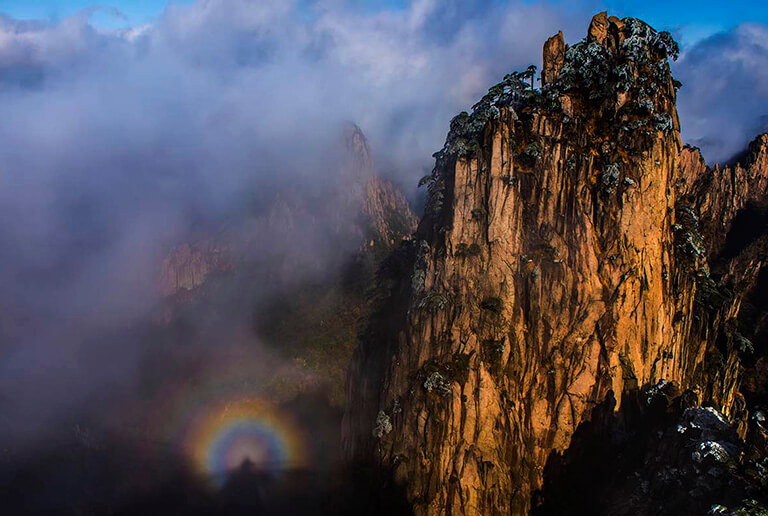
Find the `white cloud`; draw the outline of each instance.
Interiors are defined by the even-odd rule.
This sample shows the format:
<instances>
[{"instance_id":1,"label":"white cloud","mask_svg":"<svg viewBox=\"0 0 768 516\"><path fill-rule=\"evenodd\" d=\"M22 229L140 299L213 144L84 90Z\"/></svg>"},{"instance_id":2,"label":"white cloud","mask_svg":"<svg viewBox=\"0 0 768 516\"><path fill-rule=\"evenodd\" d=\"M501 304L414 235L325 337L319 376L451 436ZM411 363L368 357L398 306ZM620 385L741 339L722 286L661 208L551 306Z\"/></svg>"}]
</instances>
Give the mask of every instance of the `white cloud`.
<instances>
[{"instance_id":1,"label":"white cloud","mask_svg":"<svg viewBox=\"0 0 768 516\"><path fill-rule=\"evenodd\" d=\"M678 103L683 125L683 136L690 143L701 146L708 161L724 161L746 148L746 143L759 133L768 130L768 27L761 24L743 24L729 31L720 33L703 40L685 52L673 70L683 83Z\"/></svg>"},{"instance_id":2,"label":"white cloud","mask_svg":"<svg viewBox=\"0 0 768 516\"><path fill-rule=\"evenodd\" d=\"M343 1L319 1L302 8L292 2L259 2L243 0L209 0L169 7L156 23L126 30L95 30L87 12L53 23L32 23L0 18L0 263L0 306L22 304L53 325L69 320L92 321L91 331L142 317L154 300L151 285L130 278L152 278L157 248L182 236L193 213L219 215L243 203L244 191L262 193L279 184L318 194L334 188L334 164L327 151L338 141L340 122L354 120L366 131L379 163L410 189L432 163L431 154L441 147L452 116L468 107L507 72L540 63L543 40L563 28L568 42L583 38L591 13L584 9L534 5L522 0L509 2L416 0L405 10L375 13L347 8ZM682 77L681 108L688 138L715 149L738 149L766 107L766 28L754 25L703 41L688 52L675 69ZM55 339L40 339L40 348L62 344ZM93 339L98 345L109 346L109 340Z\"/></svg>"}]
</instances>

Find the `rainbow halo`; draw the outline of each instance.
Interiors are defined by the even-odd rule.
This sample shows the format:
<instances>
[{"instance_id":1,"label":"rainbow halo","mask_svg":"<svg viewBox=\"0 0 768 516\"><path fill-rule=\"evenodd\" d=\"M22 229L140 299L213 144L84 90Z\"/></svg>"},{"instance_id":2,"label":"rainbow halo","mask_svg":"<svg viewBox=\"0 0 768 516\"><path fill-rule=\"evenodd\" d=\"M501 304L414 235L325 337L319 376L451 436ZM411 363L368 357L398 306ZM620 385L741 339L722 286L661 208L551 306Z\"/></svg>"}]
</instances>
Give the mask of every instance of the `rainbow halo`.
<instances>
[{"instance_id":1,"label":"rainbow halo","mask_svg":"<svg viewBox=\"0 0 768 516\"><path fill-rule=\"evenodd\" d=\"M187 436L186 447L200 473L220 479L246 462L253 464L256 468L267 470L279 470L305 466L307 459L301 433L289 418L280 412L273 406L260 400L247 399L238 401L222 403L208 408L196 418Z\"/></svg>"}]
</instances>

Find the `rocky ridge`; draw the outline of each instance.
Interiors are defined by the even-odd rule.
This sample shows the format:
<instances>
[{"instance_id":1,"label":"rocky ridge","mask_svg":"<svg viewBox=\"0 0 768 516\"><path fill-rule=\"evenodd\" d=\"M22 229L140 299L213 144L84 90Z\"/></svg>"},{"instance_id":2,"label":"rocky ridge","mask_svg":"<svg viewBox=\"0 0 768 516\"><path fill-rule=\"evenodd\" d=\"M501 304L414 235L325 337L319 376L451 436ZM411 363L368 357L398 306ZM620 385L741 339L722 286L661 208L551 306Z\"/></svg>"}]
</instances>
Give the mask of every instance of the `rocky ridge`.
<instances>
[{"instance_id":1,"label":"rocky ridge","mask_svg":"<svg viewBox=\"0 0 768 516\"><path fill-rule=\"evenodd\" d=\"M299 225L317 225L305 231L329 233L345 248L350 240L362 252L369 252L374 246L377 254L386 254L403 238L408 237L415 228L416 220L403 193L390 181L377 174L367 140L358 126L350 124L345 128L343 138L348 162L340 165L340 179L344 184L334 198L327 199L324 206L319 207L322 217L309 212L307 204L299 192L276 192L268 208L249 228L256 235L241 235L227 229L191 236L190 240L179 243L169 250L162 264L159 276L159 288L163 297L170 298L202 287L209 275L231 271L242 264L243 247L249 244L248 240L259 240L256 244L265 250L270 248L269 238L294 232ZM320 219L330 221L331 228L321 228L318 223ZM350 213L358 215L350 218ZM302 265L292 264L297 268Z\"/></svg>"},{"instance_id":2,"label":"rocky ridge","mask_svg":"<svg viewBox=\"0 0 768 516\"><path fill-rule=\"evenodd\" d=\"M754 142L743 164L710 170L693 149L683 149L675 103L677 84L667 61L677 57L678 46L670 36L632 18L619 19L603 13L594 16L584 41L567 47L560 32L545 43L541 90L532 89L534 69L509 74L472 108L454 118L433 172L423 179L430 197L414 241L405 244L385 261L379 273L377 309L365 328L348 378L349 409L344 422L344 446L351 459L378 464L405 488L416 514L527 514L544 483L546 463L567 452L576 431L591 419L597 407L610 405L610 413L620 413L627 394L663 381L673 385L691 407L707 404L738 427L742 438L749 430L748 407L739 391L745 355L754 344L738 330L741 309L753 297L765 256L758 239L740 247L724 239L747 205L766 199L765 135Z\"/></svg>"},{"instance_id":3,"label":"rocky ridge","mask_svg":"<svg viewBox=\"0 0 768 516\"><path fill-rule=\"evenodd\" d=\"M342 404L345 372L354 346L357 320L366 307L366 292L380 260L415 230L416 220L403 193L390 181L377 173L368 142L359 127L351 124L343 130L338 168L328 180L342 185L330 194L317 198L299 190L275 191L267 201L258 203L259 213L238 214L217 230L199 231L169 250L162 264L158 282L163 299L157 318L160 328L173 340L189 340L191 331L216 337L230 333L236 325L247 325L245 330L270 347L296 371L291 377L276 378L281 401L307 389L329 388L333 404Z\"/></svg>"}]
</instances>

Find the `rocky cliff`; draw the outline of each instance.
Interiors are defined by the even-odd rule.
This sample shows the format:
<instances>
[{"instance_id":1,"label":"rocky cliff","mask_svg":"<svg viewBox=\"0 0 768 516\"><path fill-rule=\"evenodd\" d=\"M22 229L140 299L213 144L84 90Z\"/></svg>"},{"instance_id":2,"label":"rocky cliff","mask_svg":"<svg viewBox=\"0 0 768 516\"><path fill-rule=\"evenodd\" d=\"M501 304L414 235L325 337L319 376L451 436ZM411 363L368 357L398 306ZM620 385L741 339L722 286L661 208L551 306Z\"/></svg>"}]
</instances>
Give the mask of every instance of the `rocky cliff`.
<instances>
[{"instance_id":1,"label":"rocky cliff","mask_svg":"<svg viewBox=\"0 0 768 516\"><path fill-rule=\"evenodd\" d=\"M532 89L534 69L508 75L472 108L454 119L432 174L424 178L430 198L415 238L387 259L379 274L377 308L364 330L348 380L349 409L344 422L345 449L351 458L380 465L406 490L416 514L527 514L532 507L532 494L542 488L546 463L568 449L574 435L601 406L620 413L625 394L664 381L676 386L692 404L711 403L727 417L746 417L739 391L741 348L748 346L736 327L742 299L755 283L763 261L758 251L730 256L733 271L712 275L707 245L720 254L722 236L749 203L766 196L764 138L756 141L742 166L709 169L692 149L682 149L675 101L678 84L672 77L668 60L677 57L675 40L636 19L618 19L602 13L593 18L585 40L568 47L560 33L545 42L541 90Z\"/></svg>"},{"instance_id":2,"label":"rocky cliff","mask_svg":"<svg viewBox=\"0 0 768 516\"><path fill-rule=\"evenodd\" d=\"M159 274L159 288L163 297L171 298L202 287L211 274L231 271L242 265L245 254L259 254L265 259L274 259L281 262L278 266L288 269L305 267L301 260L287 252L275 251L276 243L301 229L302 233L316 233L328 238L344 252L356 251L384 255L404 238L409 237L415 228L416 220L403 193L390 181L376 173L370 147L360 128L350 123L344 131L343 138L345 156L338 165L338 177L327 178L329 182L338 181L342 187L319 202L315 199L307 199L299 190L276 191L258 215L243 214L243 219L251 218L247 229L248 233L232 230L237 225L230 222L224 229L191 235L189 240L175 245L166 255ZM301 276L302 271L286 270L284 276ZM318 263L318 267L325 267L328 263Z\"/></svg>"},{"instance_id":3,"label":"rocky cliff","mask_svg":"<svg viewBox=\"0 0 768 516\"><path fill-rule=\"evenodd\" d=\"M234 265L233 260L227 249L205 241L190 243L184 242L175 247L166 257L163 262L160 274L160 289L163 297L170 297L184 292L193 290L203 285L210 274L214 272L231 270Z\"/></svg>"},{"instance_id":4,"label":"rocky cliff","mask_svg":"<svg viewBox=\"0 0 768 516\"><path fill-rule=\"evenodd\" d=\"M349 124L341 135L337 152L326 181L330 186L320 194L293 186L272 191L260 198L255 212L242 211L229 216L223 223L207 222L207 230L190 233L189 238L170 249L162 264L159 276L159 288L164 299L157 315L160 331L165 331L171 340L189 342L199 334L218 340L239 327L246 334L254 333L252 347L264 344L295 371L274 380L278 393L261 393L267 397L287 398L307 389L328 387L334 404L341 404L345 374L355 342L357 322L366 305L366 294L379 261L415 230L416 220L403 193L390 181L377 173L368 142L359 127Z\"/></svg>"},{"instance_id":5,"label":"rocky cliff","mask_svg":"<svg viewBox=\"0 0 768 516\"><path fill-rule=\"evenodd\" d=\"M758 386L743 384L744 377L754 379L757 372L754 367L763 368L765 351L761 343L765 341L768 304L764 298L768 279L765 268L768 250L768 134L757 137L734 165L707 167L698 149L687 147L682 150L677 185L676 219L675 229L679 257L696 278L696 288L693 311L687 315L691 320L691 341L702 346L705 351L704 365L694 385L700 392L700 402L714 404L739 423L744 434L747 414L743 395L750 399L752 405L768 401L756 398L751 392ZM753 342L759 343L757 351Z\"/></svg>"},{"instance_id":6,"label":"rocky cliff","mask_svg":"<svg viewBox=\"0 0 768 516\"><path fill-rule=\"evenodd\" d=\"M681 171L678 187L680 194L692 203L692 207L699 215L708 251L716 257L724 249L726 236L730 234L735 218L746 209L758 210L765 201L765 193L768 189L768 134L763 134L751 142L747 149L734 164L721 167L717 165L713 168L706 167L699 148L685 147L681 155ZM760 220L755 220L757 230L762 229ZM760 215L755 212L754 216Z\"/></svg>"}]
</instances>

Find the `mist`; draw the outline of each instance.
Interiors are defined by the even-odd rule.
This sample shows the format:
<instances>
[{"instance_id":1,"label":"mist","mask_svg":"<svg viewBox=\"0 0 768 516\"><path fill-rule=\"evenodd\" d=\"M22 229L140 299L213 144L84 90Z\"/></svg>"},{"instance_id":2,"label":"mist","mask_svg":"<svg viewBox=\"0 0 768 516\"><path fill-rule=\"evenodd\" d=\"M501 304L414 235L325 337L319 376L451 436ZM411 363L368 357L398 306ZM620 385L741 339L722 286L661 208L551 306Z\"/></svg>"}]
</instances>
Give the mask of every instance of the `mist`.
<instances>
[{"instance_id":1,"label":"mist","mask_svg":"<svg viewBox=\"0 0 768 516\"><path fill-rule=\"evenodd\" d=\"M55 434L88 424L122 428L125 435L146 434L148 421L178 397L203 403L212 392L263 396L277 377L299 384L309 381L253 332L252 315L288 284L336 274L355 245L340 248L333 236L337 220L356 217L354 205L335 202L346 184L342 133L345 123L356 122L368 137L379 172L399 185L411 200L417 200L416 182L432 165L431 154L440 148L452 116L470 106L507 72L540 63L542 41L562 29L570 43L578 40L599 2L582 2L577 5L416 0L399 11L370 11L342 1L255 2L244 0L204 0L188 5L170 5L155 24L112 31L91 24L92 9L57 21L22 21L0 16L0 364L0 437L17 457L26 455ZM739 151L758 129L765 129L764 91L766 27L749 24L686 48L674 71L681 77L680 106L685 138L702 147L708 160L724 160ZM244 244L238 251L260 273L237 293L237 308L222 315L196 314L194 329L157 340L147 326L161 311L163 300L158 278L164 258L175 245L224 228ZM303 208L277 229L263 222L274 200L296 197ZM287 263L292 264L284 278L273 277ZM163 441L168 435L159 430L151 439ZM723 69L712 70L714 58Z\"/></svg>"},{"instance_id":2,"label":"mist","mask_svg":"<svg viewBox=\"0 0 768 516\"><path fill-rule=\"evenodd\" d=\"M0 276L5 358L0 365L0 386L13 410L5 410L9 428L25 436L111 392L133 389L140 365L158 350L123 334L151 316L161 300L157 277L164 255L193 232L219 227L228 221L231 230L282 252L259 266L272 270L286 260L312 259L293 269L303 275L334 268L337 250L328 248L330 224L308 222L327 216L309 207L282 235L264 235L253 209L286 189L317 201L342 187L340 142L344 122L357 122L369 139L380 169L414 198L416 182L441 142L451 116L470 105L488 84L508 71L539 60L541 40L556 29L582 25L589 15L518 3L488 8L482 2L416 3L402 12L369 13L337 2L263 4L241 0L220 0L169 6L155 25L111 32L90 25L91 10L56 22L25 22L4 18L0 21L0 255L4 264ZM257 304L260 292L252 291L248 302ZM228 346L218 342L219 353L228 354ZM353 218L353 211L334 216Z\"/></svg>"}]
</instances>

